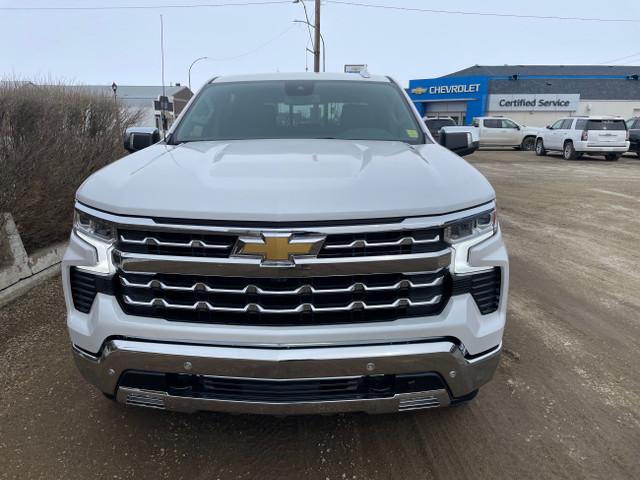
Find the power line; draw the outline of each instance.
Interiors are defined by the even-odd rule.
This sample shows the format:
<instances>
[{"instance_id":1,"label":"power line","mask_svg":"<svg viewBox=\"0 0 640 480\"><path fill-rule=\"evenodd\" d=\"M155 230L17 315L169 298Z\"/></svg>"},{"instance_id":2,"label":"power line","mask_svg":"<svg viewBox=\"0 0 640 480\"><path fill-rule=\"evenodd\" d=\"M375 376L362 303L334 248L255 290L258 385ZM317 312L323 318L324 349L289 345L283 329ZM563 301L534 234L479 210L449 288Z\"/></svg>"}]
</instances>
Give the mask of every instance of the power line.
<instances>
[{"instance_id":1,"label":"power line","mask_svg":"<svg viewBox=\"0 0 640 480\"><path fill-rule=\"evenodd\" d=\"M231 60L246 56L259 50L267 46L275 41L281 37L293 28L296 27L296 24L293 24L275 37L258 47L251 50L247 52L236 56L223 58L215 58L207 57L208 59L216 61L224 61Z\"/></svg>"},{"instance_id":2,"label":"power line","mask_svg":"<svg viewBox=\"0 0 640 480\"><path fill-rule=\"evenodd\" d=\"M201 4L183 5L150 5L128 6L106 6L84 7L0 7L0 11L94 11L117 10L138 10L151 9L155 10L162 9L182 9L205 8L227 7L238 6L257 6L277 4L286 4L291 3L291 0L271 0L273 1L253 2L229 3Z\"/></svg>"},{"instance_id":3,"label":"power line","mask_svg":"<svg viewBox=\"0 0 640 480\"><path fill-rule=\"evenodd\" d=\"M574 17L549 16L537 15L508 14L475 12L441 10L407 7L389 6L385 5L367 4L353 2L333 0L326 0L326 3L332 4L353 6L403 11L443 14L476 16L531 19L552 20L598 22L621 23L640 23L640 19L602 19L596 18Z\"/></svg>"},{"instance_id":4,"label":"power line","mask_svg":"<svg viewBox=\"0 0 640 480\"><path fill-rule=\"evenodd\" d=\"M640 55L640 52L636 52L636 53L623 57L611 60L601 63L601 65L603 64L607 64L623 60Z\"/></svg>"}]
</instances>

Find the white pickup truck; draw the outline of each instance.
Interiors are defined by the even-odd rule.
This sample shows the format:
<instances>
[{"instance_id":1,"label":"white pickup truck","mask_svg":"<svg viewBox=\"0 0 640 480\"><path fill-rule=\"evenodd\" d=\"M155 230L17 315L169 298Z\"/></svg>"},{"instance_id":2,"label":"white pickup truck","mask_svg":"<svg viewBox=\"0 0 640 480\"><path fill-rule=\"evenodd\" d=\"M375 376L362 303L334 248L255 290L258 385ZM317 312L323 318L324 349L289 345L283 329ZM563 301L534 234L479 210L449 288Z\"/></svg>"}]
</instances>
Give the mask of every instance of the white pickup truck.
<instances>
[{"instance_id":1,"label":"white pickup truck","mask_svg":"<svg viewBox=\"0 0 640 480\"><path fill-rule=\"evenodd\" d=\"M214 78L193 98L164 140L130 155L92 175L78 190L73 230L62 268L73 356L82 375L110 399L126 404L187 412L204 410L279 415L359 411L377 413L456 405L469 400L493 377L501 353L509 277L508 258L497 221L495 192L485 178L461 158L434 142L402 87L386 76L302 73Z\"/></svg>"},{"instance_id":2,"label":"white pickup truck","mask_svg":"<svg viewBox=\"0 0 640 480\"><path fill-rule=\"evenodd\" d=\"M509 146L528 151L534 150L535 146L536 137L542 129L537 127L533 127L522 125L508 118L502 117L473 117L472 126L478 127L479 131L479 147L498 147Z\"/></svg>"}]
</instances>

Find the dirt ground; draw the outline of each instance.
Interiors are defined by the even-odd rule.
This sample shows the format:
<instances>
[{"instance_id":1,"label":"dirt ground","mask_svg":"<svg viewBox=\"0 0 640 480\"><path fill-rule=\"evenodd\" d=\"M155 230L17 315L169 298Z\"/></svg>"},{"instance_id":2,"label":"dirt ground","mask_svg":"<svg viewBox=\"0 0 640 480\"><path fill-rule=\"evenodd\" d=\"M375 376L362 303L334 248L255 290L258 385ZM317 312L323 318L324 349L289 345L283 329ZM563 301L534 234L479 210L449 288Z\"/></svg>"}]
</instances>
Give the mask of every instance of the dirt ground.
<instances>
[{"instance_id":1,"label":"dirt ground","mask_svg":"<svg viewBox=\"0 0 640 480\"><path fill-rule=\"evenodd\" d=\"M640 479L640 253L640 159L630 155L612 163L593 158L569 162L558 156L536 157L533 152L497 150L476 152L467 159L489 178L497 191L500 220L511 258L511 287L502 361L492 382L485 386L474 401L461 407L376 416L362 414L280 418L210 414L185 415L113 404L82 380L73 363L66 328L60 277L49 280L0 310L0 478L48 478L329 479Z\"/></svg>"}]
</instances>

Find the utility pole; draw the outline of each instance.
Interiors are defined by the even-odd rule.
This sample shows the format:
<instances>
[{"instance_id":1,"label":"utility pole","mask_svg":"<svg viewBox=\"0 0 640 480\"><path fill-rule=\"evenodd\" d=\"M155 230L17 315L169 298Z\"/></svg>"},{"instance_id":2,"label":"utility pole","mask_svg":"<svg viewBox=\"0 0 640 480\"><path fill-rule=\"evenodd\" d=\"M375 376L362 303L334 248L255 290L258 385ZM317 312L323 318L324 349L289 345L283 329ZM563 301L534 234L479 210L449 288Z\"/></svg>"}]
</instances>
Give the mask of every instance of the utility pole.
<instances>
[{"instance_id":1,"label":"utility pole","mask_svg":"<svg viewBox=\"0 0 640 480\"><path fill-rule=\"evenodd\" d=\"M314 46L314 72L320 72L320 10L321 0L315 0L315 26L314 30L315 38L313 48Z\"/></svg>"},{"instance_id":2,"label":"utility pole","mask_svg":"<svg viewBox=\"0 0 640 480\"><path fill-rule=\"evenodd\" d=\"M314 57L314 72L320 72L320 43L322 40L323 62L323 71L325 71L324 57L326 53L324 46L324 40L320 31L320 12L321 0L315 0L315 25L312 25L308 16L306 6L303 0L293 0L293 3L302 3L305 14L306 22L297 20L294 20L294 22L306 23L309 31L309 38L312 43L313 51L307 48L307 51L313 53ZM310 28L314 28L314 34L315 40L311 38Z\"/></svg>"}]
</instances>

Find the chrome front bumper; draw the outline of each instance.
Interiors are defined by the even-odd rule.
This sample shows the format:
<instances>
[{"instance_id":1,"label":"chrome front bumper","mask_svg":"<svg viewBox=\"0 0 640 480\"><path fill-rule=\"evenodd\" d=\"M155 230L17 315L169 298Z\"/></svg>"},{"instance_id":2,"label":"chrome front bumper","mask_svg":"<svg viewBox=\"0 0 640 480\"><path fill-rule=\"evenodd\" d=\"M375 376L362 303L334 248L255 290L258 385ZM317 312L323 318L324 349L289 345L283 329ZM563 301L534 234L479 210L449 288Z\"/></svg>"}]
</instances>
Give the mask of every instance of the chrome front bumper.
<instances>
[{"instance_id":1,"label":"chrome front bumper","mask_svg":"<svg viewBox=\"0 0 640 480\"><path fill-rule=\"evenodd\" d=\"M162 343L155 343L137 340L112 340L107 342L99 356L88 354L74 345L72 349L77 366L84 377L102 391L115 397L118 402L184 412L211 411L242 413L285 415L349 412L385 413L449 405L451 400L469 395L492 378L500 358L501 344L479 356L468 360L454 343L443 341L403 344L343 346L338 347L277 349ZM167 392L117 386L121 374L128 370L264 380L312 379L406 374L428 372L438 373L447 384L447 389L396 394L388 398L299 402L269 402L226 400L172 395Z\"/></svg>"}]
</instances>

